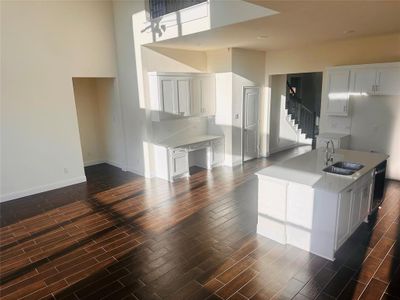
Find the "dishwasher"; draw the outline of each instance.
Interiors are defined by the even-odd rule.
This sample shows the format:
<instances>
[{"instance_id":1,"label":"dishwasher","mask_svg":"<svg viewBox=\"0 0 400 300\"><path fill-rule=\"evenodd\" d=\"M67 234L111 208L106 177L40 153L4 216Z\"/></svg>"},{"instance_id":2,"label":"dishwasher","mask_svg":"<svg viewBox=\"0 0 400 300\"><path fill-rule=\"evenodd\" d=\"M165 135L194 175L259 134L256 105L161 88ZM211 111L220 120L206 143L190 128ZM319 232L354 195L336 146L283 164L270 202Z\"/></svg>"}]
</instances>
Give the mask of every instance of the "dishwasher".
<instances>
[{"instance_id":1,"label":"dishwasher","mask_svg":"<svg viewBox=\"0 0 400 300\"><path fill-rule=\"evenodd\" d=\"M375 168L374 177L375 177L374 182L374 187L373 198L371 208L371 214L375 212L379 207L382 203L384 199L385 189L385 177L387 161L386 160L381 163Z\"/></svg>"}]
</instances>

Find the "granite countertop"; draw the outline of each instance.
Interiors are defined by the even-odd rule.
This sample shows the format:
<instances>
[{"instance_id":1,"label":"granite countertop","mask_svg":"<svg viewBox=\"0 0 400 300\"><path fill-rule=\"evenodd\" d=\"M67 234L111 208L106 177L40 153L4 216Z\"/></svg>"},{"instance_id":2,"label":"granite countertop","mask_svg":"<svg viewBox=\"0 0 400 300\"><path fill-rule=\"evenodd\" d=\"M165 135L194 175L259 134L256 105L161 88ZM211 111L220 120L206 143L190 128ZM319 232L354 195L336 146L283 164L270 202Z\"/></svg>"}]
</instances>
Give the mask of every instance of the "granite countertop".
<instances>
[{"instance_id":1,"label":"granite countertop","mask_svg":"<svg viewBox=\"0 0 400 300\"><path fill-rule=\"evenodd\" d=\"M325 149L320 148L306 153L288 160L275 164L256 173L260 177L264 176L306 185L310 186L315 189L333 192L340 192L345 189L356 181L362 176L376 167L380 163L389 157L385 154L338 149L334 155L334 162L328 164L332 164L341 161L353 162L362 164L364 167L350 176L345 176L327 173L322 170L325 168Z\"/></svg>"},{"instance_id":2,"label":"granite countertop","mask_svg":"<svg viewBox=\"0 0 400 300\"><path fill-rule=\"evenodd\" d=\"M154 143L165 147L172 148L176 148L183 147L188 145L197 143L202 142L211 141L217 139L223 138L223 136L207 135L198 135L200 136L195 136L185 137L175 136L158 142L154 142Z\"/></svg>"}]
</instances>

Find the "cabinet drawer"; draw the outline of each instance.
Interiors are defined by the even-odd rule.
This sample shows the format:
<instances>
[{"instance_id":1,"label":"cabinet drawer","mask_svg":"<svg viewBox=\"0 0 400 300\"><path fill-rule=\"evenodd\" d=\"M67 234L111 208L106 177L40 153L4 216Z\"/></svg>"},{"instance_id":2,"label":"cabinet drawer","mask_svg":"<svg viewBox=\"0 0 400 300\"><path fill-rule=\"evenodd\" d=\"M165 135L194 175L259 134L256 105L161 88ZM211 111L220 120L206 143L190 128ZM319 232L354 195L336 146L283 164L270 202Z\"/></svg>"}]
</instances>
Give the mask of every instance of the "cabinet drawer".
<instances>
[{"instance_id":1,"label":"cabinet drawer","mask_svg":"<svg viewBox=\"0 0 400 300\"><path fill-rule=\"evenodd\" d=\"M173 158L174 157L185 155L187 154L187 150L186 149L176 148L178 149L174 149L170 150L170 152Z\"/></svg>"},{"instance_id":2,"label":"cabinet drawer","mask_svg":"<svg viewBox=\"0 0 400 300\"><path fill-rule=\"evenodd\" d=\"M210 146L210 142L202 142L198 143L189 145L189 150L194 150L206 148Z\"/></svg>"}]
</instances>

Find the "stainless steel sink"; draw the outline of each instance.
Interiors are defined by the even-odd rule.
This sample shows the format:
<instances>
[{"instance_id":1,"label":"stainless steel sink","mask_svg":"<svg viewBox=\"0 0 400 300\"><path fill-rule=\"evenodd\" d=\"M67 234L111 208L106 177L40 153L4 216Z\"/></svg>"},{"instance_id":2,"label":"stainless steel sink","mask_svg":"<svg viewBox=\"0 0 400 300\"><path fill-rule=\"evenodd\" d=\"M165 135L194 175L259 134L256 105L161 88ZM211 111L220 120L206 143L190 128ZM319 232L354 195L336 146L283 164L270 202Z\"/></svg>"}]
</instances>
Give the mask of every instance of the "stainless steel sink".
<instances>
[{"instance_id":1,"label":"stainless steel sink","mask_svg":"<svg viewBox=\"0 0 400 300\"><path fill-rule=\"evenodd\" d=\"M363 165L358 163L348 162L338 162L334 164L331 166L344 169L357 171L363 168L365 166Z\"/></svg>"},{"instance_id":2,"label":"stainless steel sink","mask_svg":"<svg viewBox=\"0 0 400 300\"><path fill-rule=\"evenodd\" d=\"M324 172L340 175L348 176L353 174L357 171L365 167L361 164L349 162L338 162L334 164L323 169Z\"/></svg>"}]
</instances>

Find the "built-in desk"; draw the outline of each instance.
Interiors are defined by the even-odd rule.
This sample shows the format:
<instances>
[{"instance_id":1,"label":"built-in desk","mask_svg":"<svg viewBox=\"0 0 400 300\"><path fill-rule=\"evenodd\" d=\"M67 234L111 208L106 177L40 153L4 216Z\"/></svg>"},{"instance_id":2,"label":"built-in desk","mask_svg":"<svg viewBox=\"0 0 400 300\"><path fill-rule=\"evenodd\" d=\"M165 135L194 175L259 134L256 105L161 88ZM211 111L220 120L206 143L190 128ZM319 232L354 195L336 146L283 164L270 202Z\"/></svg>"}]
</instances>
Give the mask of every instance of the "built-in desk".
<instances>
[{"instance_id":1,"label":"built-in desk","mask_svg":"<svg viewBox=\"0 0 400 300\"><path fill-rule=\"evenodd\" d=\"M154 143L155 155L155 171L156 177L171 181L175 180L182 177L189 176L189 168L194 165L205 168L210 169L223 163L224 159L224 136L204 135L199 136L187 137L175 137Z\"/></svg>"}]
</instances>

